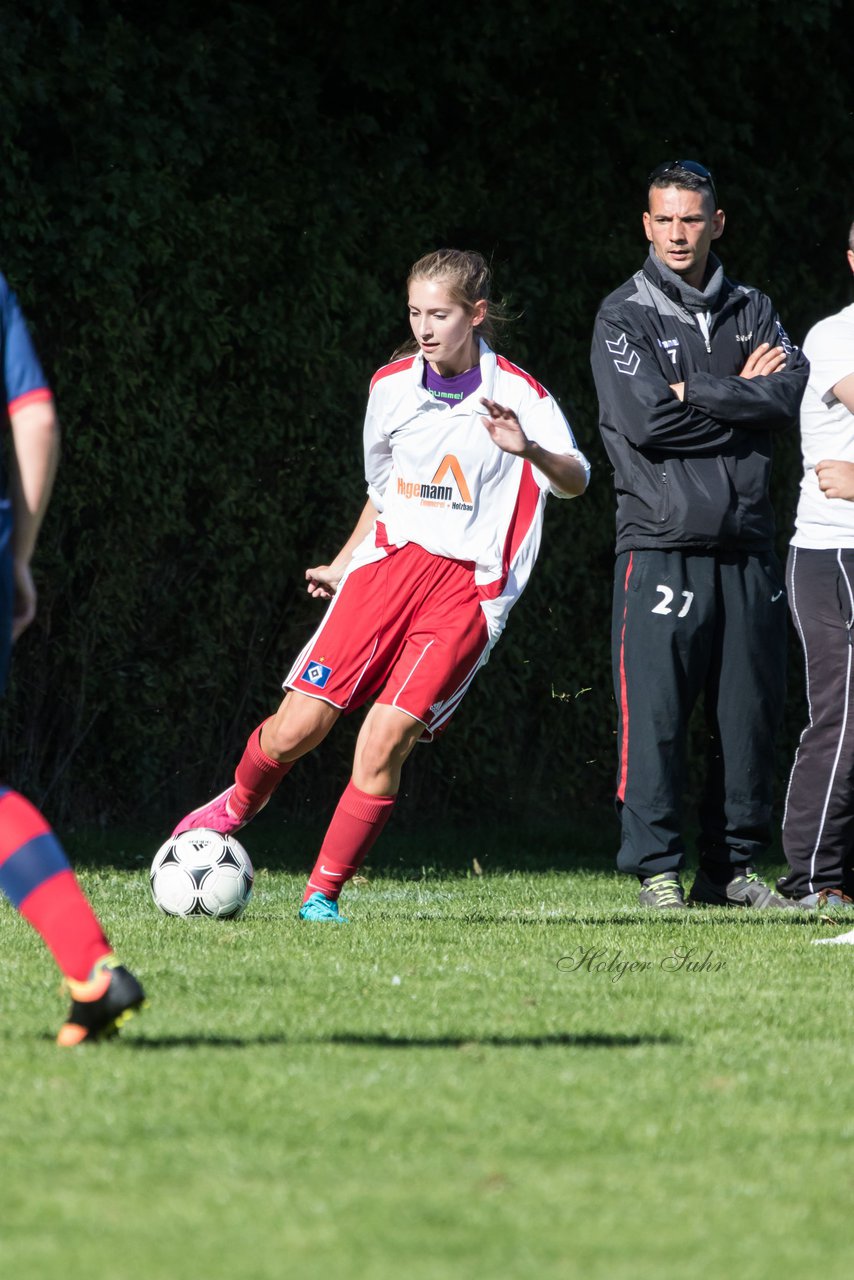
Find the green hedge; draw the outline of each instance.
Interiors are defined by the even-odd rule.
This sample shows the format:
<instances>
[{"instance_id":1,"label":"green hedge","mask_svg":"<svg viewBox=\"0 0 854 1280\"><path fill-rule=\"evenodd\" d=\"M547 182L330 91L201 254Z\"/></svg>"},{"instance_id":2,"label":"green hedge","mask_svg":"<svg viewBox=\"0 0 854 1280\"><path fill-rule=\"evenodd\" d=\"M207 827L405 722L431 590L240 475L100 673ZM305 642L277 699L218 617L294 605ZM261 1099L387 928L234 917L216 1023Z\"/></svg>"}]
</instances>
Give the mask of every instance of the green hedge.
<instances>
[{"instance_id":1,"label":"green hedge","mask_svg":"<svg viewBox=\"0 0 854 1280\"><path fill-rule=\"evenodd\" d=\"M277 703L281 676L319 614L302 589L302 569L336 551L363 502L359 434L368 378L405 334L402 283L410 261L439 244L477 247L492 257L499 286L519 316L505 349L559 396L595 466L591 491L577 504L550 504L542 562L490 665L440 748L418 750L409 768L404 809L457 818L484 808L543 809L568 818L579 805L611 803L615 723L608 657L613 511L610 473L598 437L587 350L598 300L637 267L646 249L640 225L644 173L661 158L693 154L712 166L731 221L721 250L730 272L769 290L797 340L813 320L847 301L843 246L853 209L849 6L833 0L775 6L771 30L762 12L725 0L711 10L675 0L657 21L635 3L434 7L424 16L403 2L166 5L38 0L16 6L0 2L1 267L21 297L56 392L65 432L62 472L38 556L41 617L20 645L0 727L4 776L41 800L57 822L147 820L156 828L224 784L248 730ZM355 726L346 723L282 792L283 812L325 814L346 777ZM794 432L777 464L782 549L791 521L799 463ZM799 671L794 669L781 779L801 713Z\"/></svg>"}]
</instances>

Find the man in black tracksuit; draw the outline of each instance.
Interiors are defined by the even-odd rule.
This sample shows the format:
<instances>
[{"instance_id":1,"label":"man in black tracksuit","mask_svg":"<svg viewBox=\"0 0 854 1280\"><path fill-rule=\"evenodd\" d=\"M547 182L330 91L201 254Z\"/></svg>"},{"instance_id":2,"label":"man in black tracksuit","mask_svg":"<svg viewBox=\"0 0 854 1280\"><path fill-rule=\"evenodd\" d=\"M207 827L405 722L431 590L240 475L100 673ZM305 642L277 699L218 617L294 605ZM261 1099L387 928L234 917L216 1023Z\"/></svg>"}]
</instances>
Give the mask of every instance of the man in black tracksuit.
<instances>
[{"instance_id":1,"label":"man in black tracksuit","mask_svg":"<svg viewBox=\"0 0 854 1280\"><path fill-rule=\"evenodd\" d=\"M808 363L789 340L768 297L728 279L710 246L724 231L711 174L695 161L661 164L649 178L649 208L643 218L651 253L641 270L602 302L595 324L591 360L600 404L600 430L614 470L617 496L617 552L612 631L614 683L619 715L617 805L623 831L617 866L641 880L640 902L652 907L685 907L679 873L684 861L681 815L688 719L698 695L703 692L709 735L707 780L700 812L699 868L689 902L766 908L792 906L762 883L752 866L769 841L775 736L785 697L786 600L782 570L773 549L774 520L768 493L773 435L794 420L807 381Z\"/></svg>"}]
</instances>

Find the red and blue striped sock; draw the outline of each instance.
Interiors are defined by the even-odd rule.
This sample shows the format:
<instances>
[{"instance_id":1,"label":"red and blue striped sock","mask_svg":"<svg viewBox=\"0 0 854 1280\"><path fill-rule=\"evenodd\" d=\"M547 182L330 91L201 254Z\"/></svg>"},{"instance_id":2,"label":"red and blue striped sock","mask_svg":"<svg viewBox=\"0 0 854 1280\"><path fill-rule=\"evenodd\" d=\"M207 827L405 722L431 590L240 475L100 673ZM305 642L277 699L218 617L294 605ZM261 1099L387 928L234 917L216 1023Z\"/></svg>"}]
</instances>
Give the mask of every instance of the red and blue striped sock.
<instances>
[{"instance_id":1,"label":"red and blue striped sock","mask_svg":"<svg viewBox=\"0 0 854 1280\"><path fill-rule=\"evenodd\" d=\"M14 790L0 787L0 888L23 917L35 928L51 951L63 975L78 981L86 980L96 963L110 952L110 945L94 912L77 881L61 845L46 820L32 804Z\"/></svg>"}]
</instances>

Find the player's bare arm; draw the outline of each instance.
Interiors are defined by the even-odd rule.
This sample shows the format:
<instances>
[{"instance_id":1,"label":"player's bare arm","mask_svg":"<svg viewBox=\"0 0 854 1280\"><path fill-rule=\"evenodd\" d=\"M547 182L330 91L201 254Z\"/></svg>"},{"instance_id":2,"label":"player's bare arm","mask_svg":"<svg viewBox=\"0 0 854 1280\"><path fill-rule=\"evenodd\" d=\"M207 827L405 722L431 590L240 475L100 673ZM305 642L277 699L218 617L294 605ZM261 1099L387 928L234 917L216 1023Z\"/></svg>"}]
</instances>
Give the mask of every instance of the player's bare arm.
<instances>
[{"instance_id":1,"label":"player's bare arm","mask_svg":"<svg viewBox=\"0 0 854 1280\"><path fill-rule=\"evenodd\" d=\"M481 403L487 410L487 416L482 417L482 421L494 443L504 451L524 458L541 470L559 491L568 496L578 496L586 490L587 478L583 466L573 456L555 453L528 439L514 411L482 396Z\"/></svg>"},{"instance_id":2,"label":"player's bare arm","mask_svg":"<svg viewBox=\"0 0 854 1280\"><path fill-rule=\"evenodd\" d=\"M330 564L307 568L305 572L308 593L315 598L327 600L333 597L355 549L366 537L379 513L372 501L368 499L352 532L347 541Z\"/></svg>"},{"instance_id":3,"label":"player's bare arm","mask_svg":"<svg viewBox=\"0 0 854 1280\"><path fill-rule=\"evenodd\" d=\"M837 498L854 502L854 463L833 459L825 459L816 464L815 471L820 489L827 498ZM854 413L854 374L850 374L832 386L832 393L850 412Z\"/></svg>"},{"instance_id":4,"label":"player's bare arm","mask_svg":"<svg viewBox=\"0 0 854 1280\"><path fill-rule=\"evenodd\" d=\"M832 387L832 392L836 399L840 401L849 412L854 413L854 372L841 379Z\"/></svg>"},{"instance_id":5,"label":"player's bare arm","mask_svg":"<svg viewBox=\"0 0 854 1280\"><path fill-rule=\"evenodd\" d=\"M13 510L13 566L15 593L12 637L13 643L34 619L37 605L37 595L30 566L38 535L50 498L59 455L59 427L52 402L46 401L28 405L11 414L12 450L10 473L10 493Z\"/></svg>"}]
</instances>

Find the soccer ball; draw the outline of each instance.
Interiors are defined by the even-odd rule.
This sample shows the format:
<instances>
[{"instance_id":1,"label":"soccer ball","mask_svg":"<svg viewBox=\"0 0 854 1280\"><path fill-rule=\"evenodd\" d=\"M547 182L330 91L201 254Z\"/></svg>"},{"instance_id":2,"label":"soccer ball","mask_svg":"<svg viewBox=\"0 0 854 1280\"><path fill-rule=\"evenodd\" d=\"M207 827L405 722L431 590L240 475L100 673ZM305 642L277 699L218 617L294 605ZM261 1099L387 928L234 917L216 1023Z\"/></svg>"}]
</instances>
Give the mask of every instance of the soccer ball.
<instances>
[{"instance_id":1,"label":"soccer ball","mask_svg":"<svg viewBox=\"0 0 854 1280\"><path fill-rule=\"evenodd\" d=\"M243 912L251 895L254 873L250 858L241 844L233 837L207 829L193 829L172 837L163 844L154 857L150 873L151 892L156 905L166 914L183 917L201 915L222 918L238 918Z\"/></svg>"}]
</instances>

